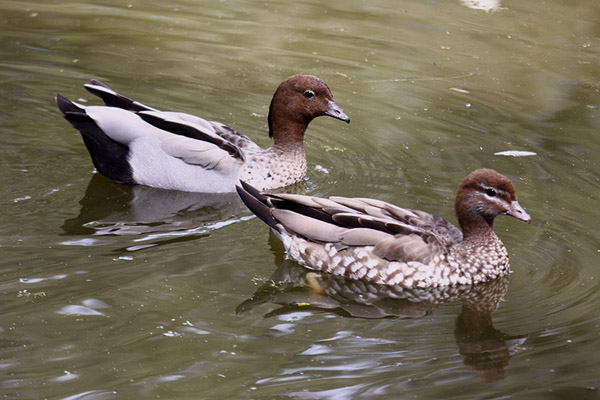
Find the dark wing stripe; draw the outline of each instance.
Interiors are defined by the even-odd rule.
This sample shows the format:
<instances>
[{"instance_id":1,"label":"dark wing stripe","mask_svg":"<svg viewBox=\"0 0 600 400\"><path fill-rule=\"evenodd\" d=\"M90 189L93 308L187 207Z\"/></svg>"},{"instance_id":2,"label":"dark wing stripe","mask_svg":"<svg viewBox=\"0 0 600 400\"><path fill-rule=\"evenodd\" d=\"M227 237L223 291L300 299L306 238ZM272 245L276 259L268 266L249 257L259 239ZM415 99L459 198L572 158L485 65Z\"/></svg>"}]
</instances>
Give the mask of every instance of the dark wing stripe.
<instances>
[{"instance_id":1,"label":"dark wing stripe","mask_svg":"<svg viewBox=\"0 0 600 400\"><path fill-rule=\"evenodd\" d=\"M318 208L311 207L304 205L288 200L279 198L275 195L268 196L271 198L270 202L275 208L288 210L309 217L325 222L330 223L335 223L331 215Z\"/></svg>"},{"instance_id":2,"label":"dark wing stripe","mask_svg":"<svg viewBox=\"0 0 600 400\"><path fill-rule=\"evenodd\" d=\"M105 84L104 84L100 81L95 79L91 79L91 83L94 85L103 87L107 89L112 90L110 87Z\"/></svg>"},{"instance_id":3,"label":"dark wing stripe","mask_svg":"<svg viewBox=\"0 0 600 400\"><path fill-rule=\"evenodd\" d=\"M337 224L343 227L352 229L353 228L360 228L365 227L361 223L360 219L360 215L344 213L336 214L332 216L333 221Z\"/></svg>"},{"instance_id":4,"label":"dark wing stripe","mask_svg":"<svg viewBox=\"0 0 600 400\"><path fill-rule=\"evenodd\" d=\"M91 93L101 98L107 106L116 107L131 111L154 111L153 109L135 101L126 97L115 92L106 85L97 80L91 80L92 84L103 87L113 92L114 93L110 93L105 91L99 90L89 85L84 85L85 88Z\"/></svg>"},{"instance_id":5,"label":"dark wing stripe","mask_svg":"<svg viewBox=\"0 0 600 400\"><path fill-rule=\"evenodd\" d=\"M421 230L416 227L392 223L388 223L386 224L387 232L397 235L399 234L402 235L416 234L421 236L424 234Z\"/></svg>"},{"instance_id":6,"label":"dark wing stripe","mask_svg":"<svg viewBox=\"0 0 600 400\"><path fill-rule=\"evenodd\" d=\"M180 123L173 121L165 120L152 114L142 113L136 114L141 117L146 122L160 129L165 130L171 133L194 139L205 141L213 144L229 153L233 157L243 161L244 159L238 147L230 143L219 137L209 135L185 123Z\"/></svg>"},{"instance_id":7,"label":"dark wing stripe","mask_svg":"<svg viewBox=\"0 0 600 400\"><path fill-rule=\"evenodd\" d=\"M226 125L221 123L211 123L215 128L217 134L222 137L226 140L235 144L241 147L248 143L254 144L250 138L245 135Z\"/></svg>"},{"instance_id":8,"label":"dark wing stripe","mask_svg":"<svg viewBox=\"0 0 600 400\"><path fill-rule=\"evenodd\" d=\"M241 199L246 205L255 215L272 228L278 231L277 222L273 217L270 208L266 203L267 197L261 194L252 186L240 180L241 186L236 184L236 189Z\"/></svg>"},{"instance_id":9,"label":"dark wing stripe","mask_svg":"<svg viewBox=\"0 0 600 400\"><path fill-rule=\"evenodd\" d=\"M387 231L387 226L386 222L380 220L376 220L367 218L359 218L359 222L361 226L367 228L382 231Z\"/></svg>"},{"instance_id":10,"label":"dark wing stripe","mask_svg":"<svg viewBox=\"0 0 600 400\"><path fill-rule=\"evenodd\" d=\"M356 228L367 228L395 235L408 235L413 234L424 237L430 235L431 233L419 226L415 226L405 225L401 223L395 223L389 220L372 218L366 218L360 214L341 213L332 216L333 221L340 226L351 229Z\"/></svg>"}]
</instances>

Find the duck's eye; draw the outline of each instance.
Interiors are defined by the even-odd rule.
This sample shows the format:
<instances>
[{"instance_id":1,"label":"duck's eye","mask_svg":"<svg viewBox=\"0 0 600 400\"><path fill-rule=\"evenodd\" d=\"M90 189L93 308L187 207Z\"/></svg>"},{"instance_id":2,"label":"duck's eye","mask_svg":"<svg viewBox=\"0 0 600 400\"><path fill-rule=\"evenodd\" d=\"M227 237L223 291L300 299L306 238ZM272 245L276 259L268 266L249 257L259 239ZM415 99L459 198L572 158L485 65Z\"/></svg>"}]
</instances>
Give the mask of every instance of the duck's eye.
<instances>
[{"instance_id":1,"label":"duck's eye","mask_svg":"<svg viewBox=\"0 0 600 400\"><path fill-rule=\"evenodd\" d=\"M314 97L315 95L314 91L310 90L306 90L303 94L305 98L310 99Z\"/></svg>"},{"instance_id":2,"label":"duck's eye","mask_svg":"<svg viewBox=\"0 0 600 400\"><path fill-rule=\"evenodd\" d=\"M487 189L486 190L486 195L490 197L495 197L497 194L496 190L492 189L494 188L489 188Z\"/></svg>"}]
</instances>

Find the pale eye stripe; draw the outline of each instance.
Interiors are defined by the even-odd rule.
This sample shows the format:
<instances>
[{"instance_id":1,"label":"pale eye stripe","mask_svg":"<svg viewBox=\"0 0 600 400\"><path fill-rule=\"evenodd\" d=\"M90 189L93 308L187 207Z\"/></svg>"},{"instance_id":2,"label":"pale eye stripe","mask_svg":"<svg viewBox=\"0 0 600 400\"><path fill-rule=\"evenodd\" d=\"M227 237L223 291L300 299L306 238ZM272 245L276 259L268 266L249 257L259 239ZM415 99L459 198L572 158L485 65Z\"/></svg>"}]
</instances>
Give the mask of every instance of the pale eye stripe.
<instances>
[{"instance_id":1,"label":"pale eye stripe","mask_svg":"<svg viewBox=\"0 0 600 400\"><path fill-rule=\"evenodd\" d=\"M497 187L488 186L484 184L479 184L480 188L481 188L485 191L490 190L494 190L497 194L499 196L504 195L508 195L508 192L505 191L501 189L495 188Z\"/></svg>"},{"instance_id":2,"label":"pale eye stripe","mask_svg":"<svg viewBox=\"0 0 600 400\"><path fill-rule=\"evenodd\" d=\"M488 195L484 193L485 194L487 199L490 200L499 205L506 206L506 201L502 199L509 194L506 191L493 187L482 184L479 184L480 188L481 188L485 191L489 190L493 190L498 194L495 196L488 196Z\"/></svg>"},{"instance_id":3,"label":"pale eye stripe","mask_svg":"<svg viewBox=\"0 0 600 400\"><path fill-rule=\"evenodd\" d=\"M506 204L506 202L499 197L497 196L494 197L486 196L488 200L490 200L495 203L499 205L501 205L505 206Z\"/></svg>"}]
</instances>

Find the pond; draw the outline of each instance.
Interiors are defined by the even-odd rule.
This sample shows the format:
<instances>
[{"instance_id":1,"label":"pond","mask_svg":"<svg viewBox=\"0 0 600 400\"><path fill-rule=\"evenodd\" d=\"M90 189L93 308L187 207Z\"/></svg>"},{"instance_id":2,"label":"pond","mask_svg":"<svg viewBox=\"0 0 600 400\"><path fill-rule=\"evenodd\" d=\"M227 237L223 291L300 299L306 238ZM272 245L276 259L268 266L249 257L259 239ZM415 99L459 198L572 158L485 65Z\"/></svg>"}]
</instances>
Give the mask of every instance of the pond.
<instances>
[{"instance_id":1,"label":"pond","mask_svg":"<svg viewBox=\"0 0 600 400\"><path fill-rule=\"evenodd\" d=\"M600 3L592 0L529 2L509 0L242 1L45 1L5 0L0 3L0 139L2 223L0 227L0 370L3 399L195 399L520 398L599 398L600 381L600 236L598 232L600 183ZM349 125L330 118L316 118L307 130L308 179L287 190L319 196L337 195L371 197L444 216L454 223L453 200L460 180L476 168L491 167L513 179L521 204L534 219L531 225L500 216L494 227L509 251L513 273L507 279L467 289L442 292L428 301L413 301L418 294L371 287L311 273L286 259L280 241L232 195L204 195L117 184L96 173L80 136L59 113L53 99L57 92L86 104L99 103L81 85L97 78L125 95L159 109L184 111L227 124L268 147L266 116L272 94L283 78L300 73L314 74L328 82L336 101L353 120Z\"/></svg>"}]
</instances>

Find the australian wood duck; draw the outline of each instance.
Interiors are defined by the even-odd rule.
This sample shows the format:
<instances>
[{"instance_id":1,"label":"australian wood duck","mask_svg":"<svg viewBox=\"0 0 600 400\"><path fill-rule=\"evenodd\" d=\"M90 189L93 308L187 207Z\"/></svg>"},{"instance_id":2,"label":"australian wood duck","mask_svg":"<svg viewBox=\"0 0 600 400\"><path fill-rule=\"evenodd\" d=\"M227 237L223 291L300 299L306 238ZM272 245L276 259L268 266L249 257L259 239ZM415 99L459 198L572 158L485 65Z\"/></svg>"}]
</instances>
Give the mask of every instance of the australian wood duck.
<instances>
[{"instance_id":1,"label":"australian wood duck","mask_svg":"<svg viewBox=\"0 0 600 400\"><path fill-rule=\"evenodd\" d=\"M455 203L455 209L462 231L443 218L422 211L406 209L376 199L333 197L328 199L290 194L264 194L244 182L237 190L245 204L261 219L268 224L281 239L290 258L311 269L379 284L398 285L409 288L422 288L481 283L506 275L509 271L508 251L493 230L493 222L496 215L507 214L530 224L531 218L518 202L514 186L508 178L491 169L477 169L467 176L459 187Z\"/></svg>"},{"instance_id":2,"label":"australian wood duck","mask_svg":"<svg viewBox=\"0 0 600 400\"><path fill-rule=\"evenodd\" d=\"M103 99L107 106L84 106L58 94L56 98L58 107L68 121L81 132L85 144L98 171L117 182L142 184L159 188L196 192L234 192L239 178L263 191L296 183L305 177L307 168L303 142L306 127L316 116L327 115L349 123L349 118L335 102L327 84L319 78L309 75L297 75L287 79L280 84L271 101L268 118L269 134L275 143L270 148L262 149L246 136L224 124L207 120L185 113L160 111L123 96L96 80L84 85L87 90Z\"/></svg>"}]
</instances>

